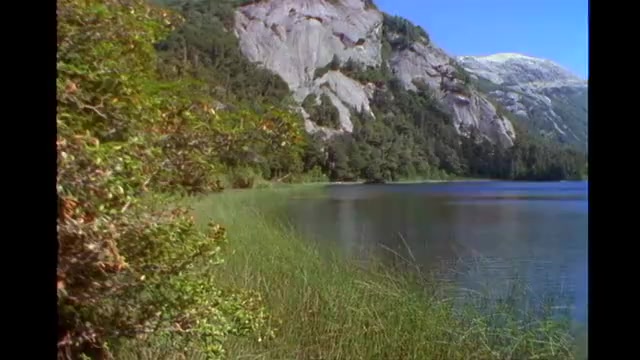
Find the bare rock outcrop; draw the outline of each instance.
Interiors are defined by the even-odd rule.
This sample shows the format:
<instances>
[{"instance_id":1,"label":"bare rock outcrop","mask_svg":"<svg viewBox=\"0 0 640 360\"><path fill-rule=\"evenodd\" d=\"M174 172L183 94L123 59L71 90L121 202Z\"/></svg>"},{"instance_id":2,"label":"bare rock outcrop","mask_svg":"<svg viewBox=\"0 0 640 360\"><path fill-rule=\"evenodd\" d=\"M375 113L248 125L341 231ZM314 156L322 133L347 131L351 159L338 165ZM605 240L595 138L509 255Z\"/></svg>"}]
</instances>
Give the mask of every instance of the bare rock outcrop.
<instances>
[{"instance_id":1,"label":"bare rock outcrop","mask_svg":"<svg viewBox=\"0 0 640 360\"><path fill-rule=\"evenodd\" d=\"M249 59L269 69L283 78L293 92L294 99L300 104L310 94L328 96L339 113L340 128L336 130L321 128L305 117L307 132L323 131L328 136L341 132L350 132L354 129L350 118L351 110L365 111L372 115L370 103L375 87L370 84L362 84L338 71L329 71L317 76L316 70L325 67L335 58L344 63L350 59L364 66L378 67L382 65L382 40L392 40L400 34L387 33L388 39L383 39L384 15L370 5L370 1L360 0L263 0L239 7L235 14L235 32L238 37L241 50ZM425 35L401 49L393 49L388 64L407 89L415 89L415 81L422 82L434 91L453 117L454 124L461 134L466 134L471 127L475 127L488 139L506 146L512 146L515 135L512 125L507 119L498 115L495 108L482 94L471 90L457 78L453 59L426 39Z\"/></svg>"},{"instance_id":2,"label":"bare rock outcrop","mask_svg":"<svg viewBox=\"0 0 640 360\"><path fill-rule=\"evenodd\" d=\"M477 128L485 137L506 147L512 146L515 139L515 132L510 121L504 117L499 115L493 105L485 96L465 85L459 78L461 77L452 60L444 51L432 44L418 42L405 49L393 52L390 63L395 75L399 78L407 89L416 90L416 81L420 81L428 85L434 92L438 99L446 105L452 113L454 124L461 134L465 134L473 127Z\"/></svg>"},{"instance_id":3,"label":"bare rock outcrop","mask_svg":"<svg viewBox=\"0 0 640 360\"><path fill-rule=\"evenodd\" d=\"M529 122L530 126L542 134L556 138L563 142L575 143L586 146L587 138L587 82L552 61L514 53L502 53L486 56L463 56L458 58L459 63L478 80L484 79L489 82L492 89L486 89L489 95L512 113Z\"/></svg>"},{"instance_id":4,"label":"bare rock outcrop","mask_svg":"<svg viewBox=\"0 0 640 360\"><path fill-rule=\"evenodd\" d=\"M350 120L350 107L369 109L369 102L365 86L337 72L328 72L318 79L313 78L317 69L326 66L335 56L344 63L350 58L364 65L379 66L381 59L382 14L376 10L367 8L363 0L343 0L337 1L315 0L271 0L257 2L240 8L236 11L235 30L239 38L242 52L251 60L259 63L282 77L288 84L298 102L302 102L306 96L312 93L319 95L326 92L340 113L341 128L345 131L352 131L353 126Z\"/></svg>"}]
</instances>

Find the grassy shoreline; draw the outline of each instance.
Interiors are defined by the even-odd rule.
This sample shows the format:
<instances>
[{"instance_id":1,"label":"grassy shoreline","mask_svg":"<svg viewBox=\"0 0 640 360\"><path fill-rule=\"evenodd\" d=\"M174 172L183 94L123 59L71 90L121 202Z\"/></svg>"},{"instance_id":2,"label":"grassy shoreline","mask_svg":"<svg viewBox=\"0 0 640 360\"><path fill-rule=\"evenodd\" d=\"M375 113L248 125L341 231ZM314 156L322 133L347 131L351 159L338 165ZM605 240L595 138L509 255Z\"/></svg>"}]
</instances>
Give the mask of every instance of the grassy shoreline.
<instances>
[{"instance_id":1,"label":"grassy shoreline","mask_svg":"<svg viewBox=\"0 0 640 360\"><path fill-rule=\"evenodd\" d=\"M225 264L215 269L216 280L226 287L247 289L261 294L275 330L275 339L231 338L226 345L229 359L534 359L574 359L573 339L563 324L550 319L521 322L517 309L501 305L487 311L478 307L455 308L451 300L444 296L446 285L432 280L425 274L397 271L376 263L367 266L327 249L312 246L287 226L275 220L268 210L286 202L290 196L322 190L322 184L317 183L248 191L234 191L183 200L193 207L196 221L203 224L212 219L224 225L229 232L229 245ZM162 353L163 346L153 343L148 358L175 358ZM188 349L185 355L192 360L201 358L197 349Z\"/></svg>"},{"instance_id":2,"label":"grassy shoreline","mask_svg":"<svg viewBox=\"0 0 640 360\"><path fill-rule=\"evenodd\" d=\"M310 181L294 183L288 183L272 181L262 181L252 188L230 188L224 191L247 190L276 189L286 188L288 189L296 187L313 186L342 185L364 185L367 183L364 180L360 181ZM440 180L438 179L425 179L403 180L385 182L386 185L403 184L420 184L458 182L480 182L501 181L499 180L491 179L469 178L457 178L455 179Z\"/></svg>"},{"instance_id":3,"label":"grassy shoreline","mask_svg":"<svg viewBox=\"0 0 640 360\"><path fill-rule=\"evenodd\" d=\"M307 181L290 183L274 181L261 180L254 187L248 188L234 188L230 187L225 191L248 190L273 189L288 188L307 186L348 185L363 185L367 184L365 180L355 181ZM523 182L534 181L532 180L511 180L482 178L468 178L458 177L460 178L442 179L418 179L391 181L386 182L382 184L389 185L416 184L445 183L468 182L493 182L498 181ZM573 180L576 181L589 181L587 180ZM560 182L565 182L568 180L564 180Z\"/></svg>"}]
</instances>

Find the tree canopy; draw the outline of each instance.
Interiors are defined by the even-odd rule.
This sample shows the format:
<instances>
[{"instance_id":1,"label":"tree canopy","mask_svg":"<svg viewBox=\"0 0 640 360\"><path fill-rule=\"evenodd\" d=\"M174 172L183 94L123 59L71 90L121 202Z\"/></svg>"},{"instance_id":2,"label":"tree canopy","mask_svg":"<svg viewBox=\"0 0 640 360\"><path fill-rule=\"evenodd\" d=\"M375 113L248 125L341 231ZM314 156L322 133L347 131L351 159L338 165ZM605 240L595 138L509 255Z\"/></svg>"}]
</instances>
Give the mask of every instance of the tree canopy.
<instances>
[{"instance_id":1,"label":"tree canopy","mask_svg":"<svg viewBox=\"0 0 640 360\"><path fill-rule=\"evenodd\" d=\"M275 106L266 106L259 112L246 110L216 111L213 107L210 86L186 71L168 78L154 45L180 26L180 15L151 6L142 0L62 0L58 3L57 114L59 262L58 266L59 356L69 358L108 352L108 344L124 337L138 337L152 332L185 344L198 340L210 357L221 356L223 339L230 334L265 336L265 320L260 305L246 305L258 298L251 294L218 289L212 276L201 276L195 269L213 269L220 260L220 248L225 242L225 229L213 222L205 232L197 229L188 209L162 206L162 193L221 191L220 177L227 166L250 162L248 154L266 158L272 171L288 171L301 164L302 130L298 116Z\"/></svg>"}]
</instances>

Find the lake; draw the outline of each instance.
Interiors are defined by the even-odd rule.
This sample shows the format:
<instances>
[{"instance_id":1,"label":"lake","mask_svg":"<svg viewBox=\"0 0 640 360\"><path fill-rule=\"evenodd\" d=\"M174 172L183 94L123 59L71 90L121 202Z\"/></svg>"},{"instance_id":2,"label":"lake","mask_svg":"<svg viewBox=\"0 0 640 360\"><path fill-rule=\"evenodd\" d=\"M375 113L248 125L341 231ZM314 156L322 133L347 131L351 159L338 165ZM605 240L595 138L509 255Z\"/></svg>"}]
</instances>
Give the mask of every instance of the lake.
<instances>
[{"instance_id":1,"label":"lake","mask_svg":"<svg viewBox=\"0 0 640 360\"><path fill-rule=\"evenodd\" d=\"M585 326L587 319L587 294L588 182L531 182L468 181L464 182L371 185L327 185L325 196L299 197L288 202L287 216L292 225L306 237L320 241L334 241L343 252L357 256L373 253L391 258L395 252L407 258L413 257L421 267L435 272L444 280L451 282L457 289L504 294L517 281L526 285L532 299L554 298L555 308L562 309L571 317L574 324Z\"/></svg>"}]
</instances>

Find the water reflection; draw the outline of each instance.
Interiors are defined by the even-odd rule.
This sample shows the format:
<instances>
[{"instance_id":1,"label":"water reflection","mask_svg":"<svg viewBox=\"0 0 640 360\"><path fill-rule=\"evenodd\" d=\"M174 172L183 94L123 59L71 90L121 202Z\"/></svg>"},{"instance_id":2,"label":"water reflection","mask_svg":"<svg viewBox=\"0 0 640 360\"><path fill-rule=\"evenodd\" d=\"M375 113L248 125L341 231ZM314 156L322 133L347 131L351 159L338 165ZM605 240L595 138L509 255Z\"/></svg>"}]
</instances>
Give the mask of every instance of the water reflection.
<instances>
[{"instance_id":1,"label":"water reflection","mask_svg":"<svg viewBox=\"0 0 640 360\"><path fill-rule=\"evenodd\" d=\"M482 290L489 289L496 293L507 291L511 280L518 278L523 279L533 294L549 294L567 301L573 318L580 322L586 322L587 277L587 184L583 182L547 183L471 182L467 183L448 183L362 186L358 185L329 186L325 198L299 199L291 202L287 214L294 225L311 239L335 241L344 252L360 256L372 253L384 256L392 255L384 247L408 257L404 239L419 264L428 269L439 269L443 277L463 288Z\"/></svg>"}]
</instances>

